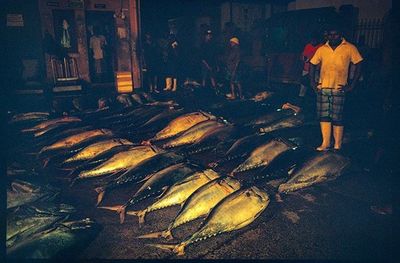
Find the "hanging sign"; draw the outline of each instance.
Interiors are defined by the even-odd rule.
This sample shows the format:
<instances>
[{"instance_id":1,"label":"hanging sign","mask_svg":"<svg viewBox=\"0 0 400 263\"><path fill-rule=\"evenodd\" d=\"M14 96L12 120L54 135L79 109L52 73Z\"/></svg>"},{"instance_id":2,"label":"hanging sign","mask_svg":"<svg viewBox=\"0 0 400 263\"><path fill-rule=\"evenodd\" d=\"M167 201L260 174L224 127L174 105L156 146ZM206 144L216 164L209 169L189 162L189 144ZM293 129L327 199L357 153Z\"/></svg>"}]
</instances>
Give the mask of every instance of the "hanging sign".
<instances>
[{"instance_id":1,"label":"hanging sign","mask_svg":"<svg viewBox=\"0 0 400 263\"><path fill-rule=\"evenodd\" d=\"M9 27L23 27L24 25L23 15L21 14L7 14L7 24L5 24Z\"/></svg>"},{"instance_id":2,"label":"hanging sign","mask_svg":"<svg viewBox=\"0 0 400 263\"><path fill-rule=\"evenodd\" d=\"M106 9L106 4L94 4L94 7L97 9Z\"/></svg>"},{"instance_id":3,"label":"hanging sign","mask_svg":"<svg viewBox=\"0 0 400 263\"><path fill-rule=\"evenodd\" d=\"M55 1L49 1L45 4L47 4L47 6L54 7L59 7L59 2Z\"/></svg>"}]
</instances>

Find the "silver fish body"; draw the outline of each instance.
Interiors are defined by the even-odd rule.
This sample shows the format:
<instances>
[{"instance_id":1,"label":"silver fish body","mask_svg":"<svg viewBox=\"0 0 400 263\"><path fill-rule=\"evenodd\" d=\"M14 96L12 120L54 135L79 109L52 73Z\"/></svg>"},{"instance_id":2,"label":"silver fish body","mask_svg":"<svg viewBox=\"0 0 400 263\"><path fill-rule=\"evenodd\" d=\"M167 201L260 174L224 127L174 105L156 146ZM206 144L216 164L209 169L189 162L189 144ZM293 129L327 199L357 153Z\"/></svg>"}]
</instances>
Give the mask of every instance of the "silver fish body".
<instances>
[{"instance_id":1,"label":"silver fish body","mask_svg":"<svg viewBox=\"0 0 400 263\"><path fill-rule=\"evenodd\" d=\"M291 177L287 182L280 185L278 189L279 192L284 193L294 191L308 187L315 184L330 180L336 179L344 170L350 163L349 159L340 155L333 153L320 153L316 155L307 161L303 166L293 173Z\"/></svg>"},{"instance_id":2,"label":"silver fish body","mask_svg":"<svg viewBox=\"0 0 400 263\"><path fill-rule=\"evenodd\" d=\"M277 139L274 139L256 148L245 161L233 170L232 173L233 174L245 171L263 166L268 166L276 157L285 152L292 149L291 145L281 140Z\"/></svg>"}]
</instances>

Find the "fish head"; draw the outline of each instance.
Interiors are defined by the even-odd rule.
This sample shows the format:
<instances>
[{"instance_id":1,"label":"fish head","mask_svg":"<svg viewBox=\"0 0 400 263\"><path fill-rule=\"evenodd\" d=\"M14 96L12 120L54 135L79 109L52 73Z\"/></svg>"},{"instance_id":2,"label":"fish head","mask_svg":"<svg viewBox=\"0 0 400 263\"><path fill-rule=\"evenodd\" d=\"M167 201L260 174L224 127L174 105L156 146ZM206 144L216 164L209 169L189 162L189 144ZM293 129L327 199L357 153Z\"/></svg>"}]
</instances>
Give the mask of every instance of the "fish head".
<instances>
[{"instance_id":1,"label":"fish head","mask_svg":"<svg viewBox=\"0 0 400 263\"><path fill-rule=\"evenodd\" d=\"M264 191L260 190L258 187L254 186L253 186L249 188L245 191L246 196L251 196L256 197L259 201L259 202L263 203L267 203L269 202L269 198L268 194Z\"/></svg>"},{"instance_id":2,"label":"fish head","mask_svg":"<svg viewBox=\"0 0 400 263\"><path fill-rule=\"evenodd\" d=\"M218 173L211 169L207 169L202 172L211 180L215 179L221 176Z\"/></svg>"}]
</instances>

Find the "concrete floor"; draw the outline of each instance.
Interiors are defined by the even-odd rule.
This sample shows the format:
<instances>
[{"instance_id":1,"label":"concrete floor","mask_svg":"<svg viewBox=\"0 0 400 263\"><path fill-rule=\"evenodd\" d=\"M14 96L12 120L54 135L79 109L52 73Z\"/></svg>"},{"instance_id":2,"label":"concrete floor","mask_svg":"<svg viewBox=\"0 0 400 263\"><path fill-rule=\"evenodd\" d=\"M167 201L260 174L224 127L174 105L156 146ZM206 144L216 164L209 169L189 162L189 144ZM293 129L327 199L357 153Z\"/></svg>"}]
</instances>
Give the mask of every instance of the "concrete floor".
<instances>
[{"instance_id":1,"label":"concrete floor","mask_svg":"<svg viewBox=\"0 0 400 263\"><path fill-rule=\"evenodd\" d=\"M393 196L393 178L395 174L391 167L373 169L369 171L370 156L365 155L365 150L371 151L372 145L361 141L347 145L345 154L349 156L353 162L351 169L336 180L283 196L281 202L276 201L274 190L280 180L273 181L266 186L271 198L271 203L258 219L246 227L237 231L220 235L187 247L185 256L181 257L153 247L146 246L147 243L162 243L164 240L153 240L135 239L136 236L165 229L177 213L179 208L172 207L150 213L146 217L147 223L140 229L136 217L128 216L124 224L120 224L118 216L115 212L95 208L97 194L94 190L96 181L85 181L69 189L68 182L60 171L48 170L44 172L53 177L48 179L62 189L60 200L76 206L78 213L77 217L91 217L103 227L94 240L80 251L76 251L72 257L79 259L237 259L320 260L354 260L362 262L372 260L379 262L399 259L395 246L397 238L394 234L394 216L377 214L370 209L371 205L391 204ZM139 185L132 185L115 191L106 196L103 205L111 205L122 204L138 189ZM180 227L173 232L176 239L168 243L174 243L183 240L196 230L201 221L197 220ZM214 157L205 155L198 157L197 161L206 163ZM134 209L144 208L155 199L150 199L139 204ZM312 146L318 142L319 136L314 136L313 140L308 142Z\"/></svg>"}]
</instances>

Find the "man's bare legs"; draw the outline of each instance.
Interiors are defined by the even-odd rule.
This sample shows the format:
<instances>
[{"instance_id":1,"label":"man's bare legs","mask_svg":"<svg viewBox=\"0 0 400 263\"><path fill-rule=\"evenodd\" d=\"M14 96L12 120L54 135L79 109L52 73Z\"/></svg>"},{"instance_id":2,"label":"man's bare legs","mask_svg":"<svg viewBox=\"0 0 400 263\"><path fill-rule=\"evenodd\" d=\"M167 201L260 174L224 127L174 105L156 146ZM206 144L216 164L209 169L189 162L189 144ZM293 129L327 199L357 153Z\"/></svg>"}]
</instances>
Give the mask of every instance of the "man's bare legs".
<instances>
[{"instance_id":1,"label":"man's bare legs","mask_svg":"<svg viewBox=\"0 0 400 263\"><path fill-rule=\"evenodd\" d=\"M241 84L239 83L237 83L237 87L240 100L241 99L243 99L242 90Z\"/></svg>"},{"instance_id":2,"label":"man's bare legs","mask_svg":"<svg viewBox=\"0 0 400 263\"><path fill-rule=\"evenodd\" d=\"M230 84L231 90L231 97L229 98L234 99L236 98L235 91L235 84L231 82Z\"/></svg>"},{"instance_id":3,"label":"man's bare legs","mask_svg":"<svg viewBox=\"0 0 400 263\"><path fill-rule=\"evenodd\" d=\"M335 141L334 145L334 149L336 150L340 150L342 145L342 140L343 136L344 126L337 126L333 125L333 136Z\"/></svg>"},{"instance_id":4,"label":"man's bare legs","mask_svg":"<svg viewBox=\"0 0 400 263\"><path fill-rule=\"evenodd\" d=\"M322 137L322 144L318 147L315 149L318 151L323 151L329 148L330 146L331 135L331 131L332 127L331 122L320 122L320 125Z\"/></svg>"}]
</instances>

